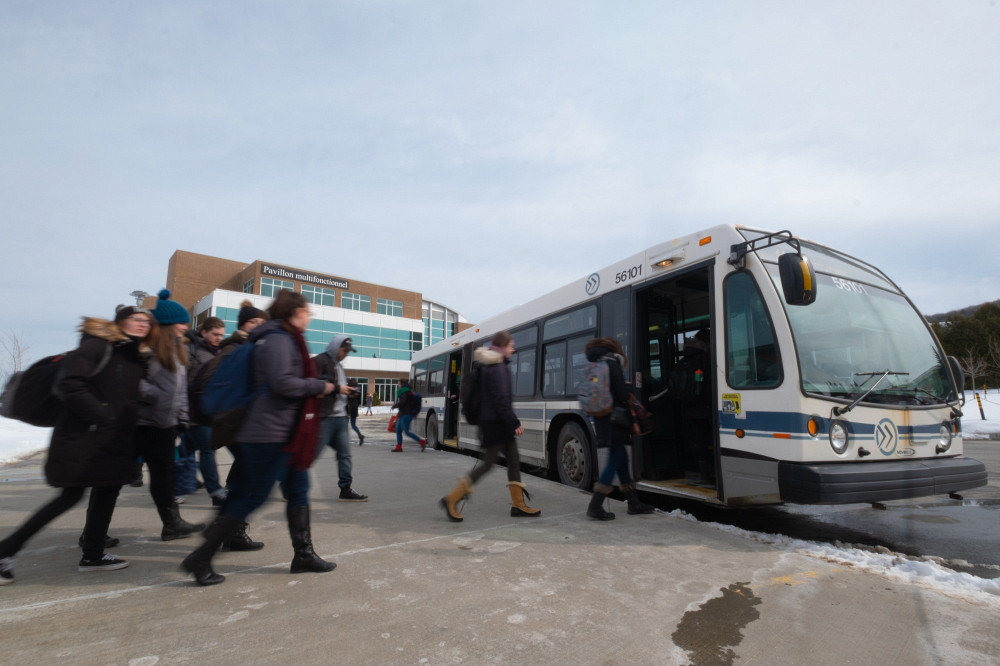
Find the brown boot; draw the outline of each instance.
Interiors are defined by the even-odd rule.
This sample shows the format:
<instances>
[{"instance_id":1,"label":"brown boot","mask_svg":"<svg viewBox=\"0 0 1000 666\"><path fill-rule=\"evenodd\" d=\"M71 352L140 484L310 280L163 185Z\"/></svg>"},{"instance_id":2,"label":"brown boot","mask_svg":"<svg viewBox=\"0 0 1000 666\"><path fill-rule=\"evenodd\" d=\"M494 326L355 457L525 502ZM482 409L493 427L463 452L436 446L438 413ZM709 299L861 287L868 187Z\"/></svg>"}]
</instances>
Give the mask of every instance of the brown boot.
<instances>
[{"instance_id":1,"label":"brown boot","mask_svg":"<svg viewBox=\"0 0 1000 666\"><path fill-rule=\"evenodd\" d=\"M526 490L524 484L520 482L509 482L508 485L512 503L510 514L513 517L525 517L540 516L541 512L540 509L533 508L526 505L525 498L530 500L530 496Z\"/></svg>"},{"instance_id":2,"label":"brown boot","mask_svg":"<svg viewBox=\"0 0 1000 666\"><path fill-rule=\"evenodd\" d=\"M472 493L473 487L471 480L467 476L463 476L458 481L455 487L444 497L439 502L441 506L444 510L449 520L456 522L462 522L463 516L458 512L457 503L462 500L468 495Z\"/></svg>"}]
</instances>

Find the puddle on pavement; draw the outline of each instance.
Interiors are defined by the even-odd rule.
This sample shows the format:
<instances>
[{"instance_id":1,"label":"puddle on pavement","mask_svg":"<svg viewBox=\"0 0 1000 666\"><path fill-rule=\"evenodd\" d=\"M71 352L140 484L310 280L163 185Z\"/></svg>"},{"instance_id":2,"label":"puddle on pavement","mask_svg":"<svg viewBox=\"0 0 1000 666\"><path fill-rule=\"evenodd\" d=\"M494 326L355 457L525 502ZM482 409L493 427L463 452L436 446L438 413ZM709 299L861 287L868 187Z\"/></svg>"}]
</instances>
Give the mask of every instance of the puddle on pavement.
<instances>
[{"instance_id":1,"label":"puddle on pavement","mask_svg":"<svg viewBox=\"0 0 1000 666\"><path fill-rule=\"evenodd\" d=\"M722 595L707 601L696 610L685 613L672 636L674 643L689 653L691 666L731 665L738 656L732 648L738 646L743 638L742 630L751 622L759 618L761 613L754 607L762 602L745 583L737 582L726 588L720 588Z\"/></svg>"}]
</instances>

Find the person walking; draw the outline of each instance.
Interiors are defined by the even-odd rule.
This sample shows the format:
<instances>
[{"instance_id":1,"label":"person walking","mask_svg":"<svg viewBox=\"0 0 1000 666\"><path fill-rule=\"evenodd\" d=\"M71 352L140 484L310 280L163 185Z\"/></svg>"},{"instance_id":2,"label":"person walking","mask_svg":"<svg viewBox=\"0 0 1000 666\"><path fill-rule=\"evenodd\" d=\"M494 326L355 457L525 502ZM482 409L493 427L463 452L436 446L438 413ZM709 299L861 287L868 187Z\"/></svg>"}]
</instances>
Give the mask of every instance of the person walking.
<instances>
[{"instance_id":1,"label":"person walking","mask_svg":"<svg viewBox=\"0 0 1000 666\"><path fill-rule=\"evenodd\" d=\"M290 569L291 573L332 571L337 565L322 559L315 552L311 541L308 469L316 453L319 399L334 392L334 384L317 379L304 336L311 318L308 301L299 293L281 289L268 310L270 321L256 328L247 341L253 345L253 385L265 388L256 394L245 415L236 436L240 450L238 475L215 520L205 531L203 544L183 560L181 567L192 574L199 585L221 584L226 578L212 570L212 560L217 550L266 500L276 482L280 484L286 503L286 516L294 553Z\"/></svg>"},{"instance_id":2,"label":"person walking","mask_svg":"<svg viewBox=\"0 0 1000 666\"><path fill-rule=\"evenodd\" d=\"M467 476L461 477L453 489L439 502L449 520L456 522L462 521L463 517L458 510L457 503L472 493L475 484L492 469L501 454L507 462L508 487L511 499L510 516L515 517L536 517L541 515L541 511L526 504L530 496L521 480L518 448L516 438L525 432L513 409L509 362L516 348L512 337L507 331L499 331L494 335L490 346L476 349L474 359L480 379L478 386L480 393L479 435L481 445L484 450L484 464L475 466Z\"/></svg>"},{"instance_id":3,"label":"person walking","mask_svg":"<svg viewBox=\"0 0 1000 666\"><path fill-rule=\"evenodd\" d=\"M139 307L118 306L113 321L89 317L83 319L80 345L60 361L61 377L54 386L66 409L53 429L44 469L47 482L60 491L55 498L43 506L0 543L0 586L14 582L13 568L18 553L29 539L80 501L86 488L91 489L82 539L83 554L78 566L80 572L123 569L129 562L104 552L107 534L120 488L131 479L134 460L133 433L136 423L140 386L152 327L151 313Z\"/></svg>"},{"instance_id":4,"label":"person walking","mask_svg":"<svg viewBox=\"0 0 1000 666\"><path fill-rule=\"evenodd\" d=\"M613 403L612 412L606 416L594 416L593 420L599 447L608 447L609 453L606 464L593 488L593 493L587 509L587 516L602 521L614 520L615 514L603 508L603 501L613 490L612 484L617 474L621 491L625 495L629 514L646 514L654 512L654 508L642 502L637 495L635 484L632 480L627 447L630 443L631 431L631 412L628 406L629 393L624 377L624 368L627 364L624 349L616 338L594 338L585 345L586 359L591 362L603 361L609 365L610 386Z\"/></svg>"},{"instance_id":5,"label":"person walking","mask_svg":"<svg viewBox=\"0 0 1000 666\"><path fill-rule=\"evenodd\" d=\"M187 310L178 303L169 299L170 292L164 289L159 292L157 304L153 311L153 317L159 325L147 374L140 384L140 405L135 439L137 452L148 466L150 477L149 489L162 523L161 540L167 541L186 537L205 528L204 523L192 524L181 518L174 492L173 474L177 434L188 428L188 398L186 378L187 352L181 342L190 320Z\"/></svg>"},{"instance_id":6,"label":"person walking","mask_svg":"<svg viewBox=\"0 0 1000 666\"><path fill-rule=\"evenodd\" d=\"M366 406L366 415L373 415L372 409L374 401L374 397L372 392L369 392L365 398Z\"/></svg>"},{"instance_id":7,"label":"person walking","mask_svg":"<svg viewBox=\"0 0 1000 666\"><path fill-rule=\"evenodd\" d=\"M348 381L348 385L352 390L347 399L347 410L350 421L350 428L359 436L358 445L363 446L365 437L358 427L357 423L362 395L358 385L358 380L351 377Z\"/></svg>"},{"instance_id":8,"label":"person walking","mask_svg":"<svg viewBox=\"0 0 1000 666\"><path fill-rule=\"evenodd\" d=\"M180 459L197 457L197 467L201 474L204 486L214 506L220 506L226 490L221 486L214 451L211 445L211 418L201 412L199 402L200 396L195 393L199 372L219 353L219 346L225 334L225 324L219 317L207 317L197 329L185 331L183 341L187 345L188 363L186 369L190 426L181 436ZM179 489L195 487L196 483L194 465L190 464L184 479L175 478L175 495L180 495ZM175 476L182 473L180 467L175 467Z\"/></svg>"},{"instance_id":9,"label":"person walking","mask_svg":"<svg viewBox=\"0 0 1000 666\"><path fill-rule=\"evenodd\" d=\"M400 378L398 387L396 400L389 409L398 409L398 419L396 425L396 434L397 444L392 452L403 452L402 443L404 433L419 444L422 452L426 449L426 440L413 433L410 428L414 418L420 411L422 407L421 401L412 390L409 380Z\"/></svg>"},{"instance_id":10,"label":"person walking","mask_svg":"<svg viewBox=\"0 0 1000 666\"><path fill-rule=\"evenodd\" d=\"M334 388L331 394L323 398L320 409L323 419L320 429L317 457L325 446L329 445L335 451L338 467L339 501L368 502L368 496L359 493L352 489L352 460L349 433L349 400L359 391L348 384L342 363L349 353L356 352L349 337L342 335L335 335L329 342L326 350L312 359L317 377L333 384Z\"/></svg>"}]
</instances>

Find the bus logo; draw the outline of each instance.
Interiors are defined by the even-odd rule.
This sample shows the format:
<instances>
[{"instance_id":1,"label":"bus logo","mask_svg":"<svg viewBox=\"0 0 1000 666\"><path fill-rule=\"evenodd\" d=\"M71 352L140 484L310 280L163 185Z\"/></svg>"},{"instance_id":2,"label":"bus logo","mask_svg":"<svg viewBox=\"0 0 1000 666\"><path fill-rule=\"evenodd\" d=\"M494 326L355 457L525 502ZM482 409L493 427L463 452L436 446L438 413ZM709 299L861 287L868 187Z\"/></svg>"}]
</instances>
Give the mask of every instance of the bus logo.
<instances>
[{"instance_id":1,"label":"bus logo","mask_svg":"<svg viewBox=\"0 0 1000 666\"><path fill-rule=\"evenodd\" d=\"M585 285L586 293L592 297L598 290L600 286L600 277L598 273L593 273L588 277Z\"/></svg>"},{"instance_id":2,"label":"bus logo","mask_svg":"<svg viewBox=\"0 0 1000 666\"><path fill-rule=\"evenodd\" d=\"M895 425L890 419L886 418L880 421L875 428L875 442L881 452L885 456L890 456L895 452L898 442L898 433Z\"/></svg>"}]
</instances>

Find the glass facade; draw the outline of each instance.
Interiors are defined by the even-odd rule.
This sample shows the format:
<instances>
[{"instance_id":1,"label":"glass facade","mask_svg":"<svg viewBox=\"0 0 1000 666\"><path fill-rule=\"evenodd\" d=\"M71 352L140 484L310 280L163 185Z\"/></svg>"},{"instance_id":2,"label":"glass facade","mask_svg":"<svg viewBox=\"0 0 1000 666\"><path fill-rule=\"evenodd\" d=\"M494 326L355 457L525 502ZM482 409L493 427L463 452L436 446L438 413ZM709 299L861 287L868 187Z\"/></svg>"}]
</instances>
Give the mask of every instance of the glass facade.
<instances>
[{"instance_id":1,"label":"glass facade","mask_svg":"<svg viewBox=\"0 0 1000 666\"><path fill-rule=\"evenodd\" d=\"M403 306L402 302L383 298L377 298L377 313L391 316L402 317L403 315Z\"/></svg>"},{"instance_id":2,"label":"glass facade","mask_svg":"<svg viewBox=\"0 0 1000 666\"><path fill-rule=\"evenodd\" d=\"M366 312L371 312L371 296L355 294L350 292L343 292L341 298L341 307L347 309Z\"/></svg>"},{"instance_id":3,"label":"glass facade","mask_svg":"<svg viewBox=\"0 0 1000 666\"><path fill-rule=\"evenodd\" d=\"M396 392L398 385L398 380L392 379L374 379L375 387L375 393L383 404L391 404L395 402Z\"/></svg>"},{"instance_id":4,"label":"glass facade","mask_svg":"<svg viewBox=\"0 0 1000 666\"><path fill-rule=\"evenodd\" d=\"M459 316L456 312L435 303L424 301L423 306L424 338L427 347L457 333L457 325L459 321Z\"/></svg>"},{"instance_id":5,"label":"glass facade","mask_svg":"<svg viewBox=\"0 0 1000 666\"><path fill-rule=\"evenodd\" d=\"M311 321L305 336L310 354L318 354L326 350L327 345L334 335L343 334L350 337L354 346L358 351L354 356L369 358L409 361L413 352L422 349L422 333L385 327L328 321L315 318Z\"/></svg>"}]
</instances>

